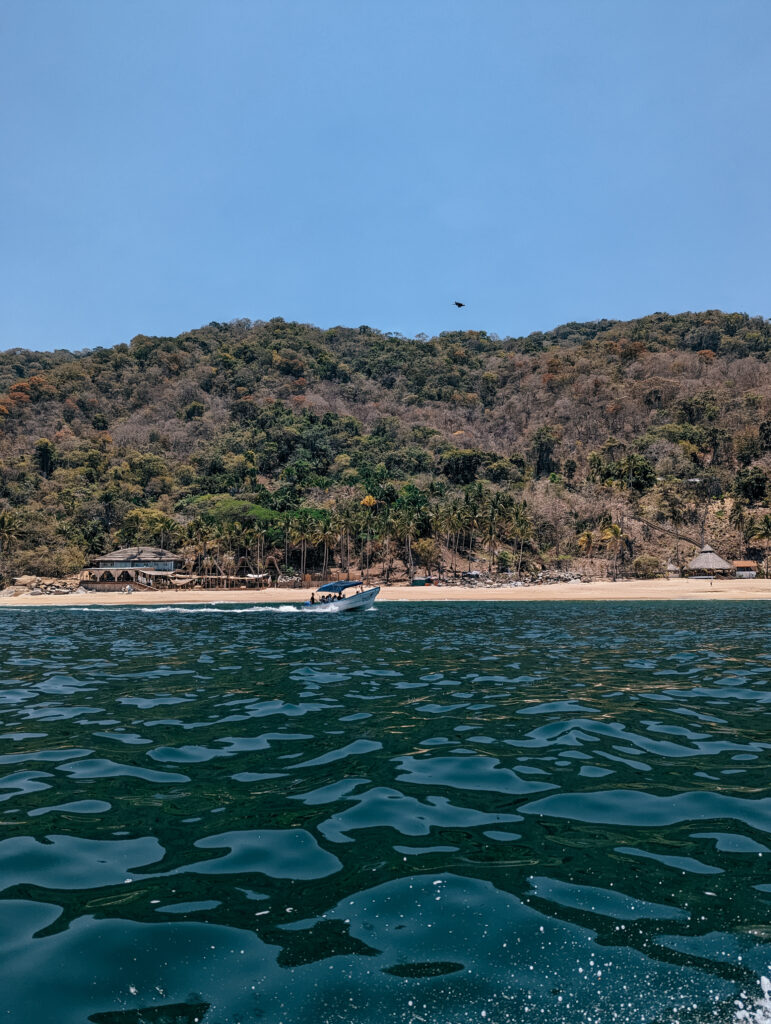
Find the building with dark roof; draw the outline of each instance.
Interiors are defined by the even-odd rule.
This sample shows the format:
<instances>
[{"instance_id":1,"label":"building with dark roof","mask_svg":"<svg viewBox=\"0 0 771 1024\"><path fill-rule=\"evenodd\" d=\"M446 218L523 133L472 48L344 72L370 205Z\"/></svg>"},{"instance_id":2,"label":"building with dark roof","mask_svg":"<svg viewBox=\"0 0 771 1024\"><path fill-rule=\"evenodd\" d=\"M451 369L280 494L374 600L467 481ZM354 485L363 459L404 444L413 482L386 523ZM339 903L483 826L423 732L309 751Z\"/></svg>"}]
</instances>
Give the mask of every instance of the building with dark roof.
<instances>
[{"instance_id":1,"label":"building with dark roof","mask_svg":"<svg viewBox=\"0 0 771 1024\"><path fill-rule=\"evenodd\" d=\"M95 567L99 569L150 569L159 572L172 572L184 565L184 559L180 556L161 548L144 546L120 549L99 557L95 558Z\"/></svg>"}]
</instances>

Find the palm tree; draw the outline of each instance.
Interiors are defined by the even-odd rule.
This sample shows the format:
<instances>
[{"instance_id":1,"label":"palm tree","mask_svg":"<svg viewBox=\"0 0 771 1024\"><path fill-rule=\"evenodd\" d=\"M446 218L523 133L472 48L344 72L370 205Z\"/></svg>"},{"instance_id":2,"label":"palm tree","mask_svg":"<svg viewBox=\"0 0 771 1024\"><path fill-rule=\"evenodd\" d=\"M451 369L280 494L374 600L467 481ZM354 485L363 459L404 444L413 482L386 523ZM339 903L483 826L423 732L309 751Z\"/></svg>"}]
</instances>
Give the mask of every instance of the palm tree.
<instances>
[{"instance_id":1,"label":"palm tree","mask_svg":"<svg viewBox=\"0 0 771 1024\"><path fill-rule=\"evenodd\" d=\"M0 510L0 555L2 555L3 551L10 552L12 545L18 537L20 532L20 522L18 517L12 512L8 510Z\"/></svg>"},{"instance_id":2,"label":"palm tree","mask_svg":"<svg viewBox=\"0 0 771 1024\"><path fill-rule=\"evenodd\" d=\"M483 520L488 546L488 572L492 575L492 570L496 544L499 534L499 529L506 516L508 509L505 496L499 492L488 495L483 510Z\"/></svg>"},{"instance_id":3,"label":"palm tree","mask_svg":"<svg viewBox=\"0 0 771 1024\"><path fill-rule=\"evenodd\" d=\"M289 552L290 534L292 523L292 513L288 512L284 512L279 518L279 525L283 534L284 558L284 566L287 570L289 566Z\"/></svg>"},{"instance_id":4,"label":"palm tree","mask_svg":"<svg viewBox=\"0 0 771 1024\"><path fill-rule=\"evenodd\" d=\"M256 549L256 557L255 555L256 569L258 574L262 573L262 568L264 556L264 549L267 533L264 527L255 525L251 532L251 540Z\"/></svg>"},{"instance_id":5,"label":"palm tree","mask_svg":"<svg viewBox=\"0 0 771 1024\"><path fill-rule=\"evenodd\" d=\"M345 563L344 567L347 573L350 574L350 542L351 532L356 530L358 519L358 507L351 502L347 502L338 506L336 513L336 520L339 526L340 538L341 562Z\"/></svg>"},{"instance_id":6,"label":"palm tree","mask_svg":"<svg viewBox=\"0 0 771 1024\"><path fill-rule=\"evenodd\" d=\"M765 574L768 578L769 568L769 543L771 540L771 514L765 513L755 528L754 536L765 542Z\"/></svg>"},{"instance_id":7,"label":"palm tree","mask_svg":"<svg viewBox=\"0 0 771 1024\"><path fill-rule=\"evenodd\" d=\"M224 561L222 551L223 545L227 549L228 537L228 529L225 524L221 523L212 526L211 536L215 549L215 554L211 556L219 577L228 577L224 567Z\"/></svg>"},{"instance_id":8,"label":"palm tree","mask_svg":"<svg viewBox=\"0 0 771 1024\"><path fill-rule=\"evenodd\" d=\"M420 515L418 510L409 506L401 506L395 512L393 520L393 528L395 536L399 539L404 541L407 558L409 577L411 581L414 576L414 564L412 550L412 542L419 525Z\"/></svg>"},{"instance_id":9,"label":"palm tree","mask_svg":"<svg viewBox=\"0 0 771 1024\"><path fill-rule=\"evenodd\" d=\"M521 578L521 566L525 542L532 539L534 532L534 524L528 512L527 503L524 500L513 507L510 527L510 532L513 538L519 542L519 554L517 568L517 577Z\"/></svg>"},{"instance_id":10,"label":"palm tree","mask_svg":"<svg viewBox=\"0 0 771 1024\"><path fill-rule=\"evenodd\" d=\"M373 495L368 493L360 502L360 507L363 518L363 525L366 533L365 564L365 580L369 579L369 568L371 549L371 531L372 517L377 505L377 502Z\"/></svg>"},{"instance_id":11,"label":"palm tree","mask_svg":"<svg viewBox=\"0 0 771 1024\"><path fill-rule=\"evenodd\" d=\"M313 530L313 536L312 541L314 545L323 545L323 562L322 575L326 578L328 572L330 548L333 548L337 538L337 533L331 517L327 514L323 519L316 520Z\"/></svg>"},{"instance_id":12,"label":"palm tree","mask_svg":"<svg viewBox=\"0 0 771 1024\"><path fill-rule=\"evenodd\" d=\"M594 550L595 536L591 530L585 530L577 537L577 546L580 553L590 559Z\"/></svg>"},{"instance_id":13,"label":"palm tree","mask_svg":"<svg viewBox=\"0 0 771 1024\"><path fill-rule=\"evenodd\" d=\"M742 541L742 552L746 556L749 542L758 535L758 522L756 518L749 513L746 502L740 500L734 499L731 510L729 514L729 522L738 532Z\"/></svg>"},{"instance_id":14,"label":"palm tree","mask_svg":"<svg viewBox=\"0 0 771 1024\"><path fill-rule=\"evenodd\" d=\"M385 574L386 582L390 581L393 559L391 542L400 538L398 521L399 511L393 507L389 507L386 511L383 517L381 528L381 534L385 541L385 563L386 569Z\"/></svg>"},{"instance_id":15,"label":"palm tree","mask_svg":"<svg viewBox=\"0 0 771 1024\"><path fill-rule=\"evenodd\" d=\"M291 521L290 532L290 538L293 544L299 544L301 551L301 565L300 569L301 577L305 576L308 542L313 543L316 530L316 519L311 509L304 507L297 510Z\"/></svg>"},{"instance_id":16,"label":"palm tree","mask_svg":"<svg viewBox=\"0 0 771 1024\"><path fill-rule=\"evenodd\" d=\"M461 513L462 532L467 535L467 548L468 568L471 572L471 563L475 537L480 525L480 508L478 502L471 496L467 494Z\"/></svg>"},{"instance_id":17,"label":"palm tree","mask_svg":"<svg viewBox=\"0 0 771 1024\"><path fill-rule=\"evenodd\" d=\"M197 517L186 524L184 528L184 537L187 543L188 547L192 549L192 557L190 561L190 568L200 572L204 571L207 554L207 542L209 535L209 528L202 518Z\"/></svg>"},{"instance_id":18,"label":"palm tree","mask_svg":"<svg viewBox=\"0 0 771 1024\"><path fill-rule=\"evenodd\" d=\"M225 535L229 548L234 560L237 563L240 557L241 552L247 543L246 531L243 525L240 521L234 520L225 527Z\"/></svg>"},{"instance_id":19,"label":"palm tree","mask_svg":"<svg viewBox=\"0 0 771 1024\"><path fill-rule=\"evenodd\" d=\"M621 526L617 523L611 522L603 531L601 539L607 551L611 553L613 557L613 579L616 580L616 569L618 557L624 550L629 543L629 539L623 532Z\"/></svg>"},{"instance_id":20,"label":"palm tree","mask_svg":"<svg viewBox=\"0 0 771 1024\"><path fill-rule=\"evenodd\" d=\"M457 558L461 532L463 524L462 513L462 506L458 500L454 499L446 508L446 525L449 533L448 542L452 554L451 561L451 569L454 574L457 569Z\"/></svg>"},{"instance_id":21,"label":"palm tree","mask_svg":"<svg viewBox=\"0 0 771 1024\"><path fill-rule=\"evenodd\" d=\"M165 548L169 545L174 545L179 534L180 530L180 524L169 516L162 513L159 517L157 527L157 534L159 538L160 547Z\"/></svg>"}]
</instances>

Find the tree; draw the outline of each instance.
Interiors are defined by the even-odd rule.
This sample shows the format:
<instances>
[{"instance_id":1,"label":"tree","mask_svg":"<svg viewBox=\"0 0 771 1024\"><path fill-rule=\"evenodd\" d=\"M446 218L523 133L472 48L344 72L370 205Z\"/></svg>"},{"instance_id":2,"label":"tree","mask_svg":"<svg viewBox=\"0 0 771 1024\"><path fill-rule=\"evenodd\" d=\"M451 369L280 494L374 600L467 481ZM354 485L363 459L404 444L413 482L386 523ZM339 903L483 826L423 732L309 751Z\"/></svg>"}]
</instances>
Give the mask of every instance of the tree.
<instances>
[{"instance_id":1,"label":"tree","mask_svg":"<svg viewBox=\"0 0 771 1024\"><path fill-rule=\"evenodd\" d=\"M488 570L491 574L495 555L496 542L499 536L502 525L511 511L511 504L502 493L498 492L488 495L482 510L482 520L487 538L488 548Z\"/></svg>"},{"instance_id":2,"label":"tree","mask_svg":"<svg viewBox=\"0 0 771 1024\"><path fill-rule=\"evenodd\" d=\"M763 453L763 445L760 440L758 435L749 430L741 433L734 438L734 451L736 459L741 467L747 467Z\"/></svg>"},{"instance_id":3,"label":"tree","mask_svg":"<svg viewBox=\"0 0 771 1024\"><path fill-rule=\"evenodd\" d=\"M632 453L623 457L616 465L614 476L621 483L622 487L642 493L654 486L656 482L656 474L654 468L644 456Z\"/></svg>"},{"instance_id":4,"label":"tree","mask_svg":"<svg viewBox=\"0 0 771 1024\"><path fill-rule=\"evenodd\" d=\"M767 451L771 450L771 420L766 419L760 423L758 433L759 441L763 451Z\"/></svg>"},{"instance_id":5,"label":"tree","mask_svg":"<svg viewBox=\"0 0 771 1024\"><path fill-rule=\"evenodd\" d=\"M514 565L515 560L510 551L504 549L497 553L497 568L499 572L507 573L511 571Z\"/></svg>"},{"instance_id":6,"label":"tree","mask_svg":"<svg viewBox=\"0 0 771 1024\"><path fill-rule=\"evenodd\" d=\"M590 530L585 530L577 537L577 546L579 551L584 557L591 558L594 549L595 537L594 533Z\"/></svg>"},{"instance_id":7,"label":"tree","mask_svg":"<svg viewBox=\"0 0 771 1024\"><path fill-rule=\"evenodd\" d=\"M50 477L56 465L56 450L54 444L49 440L45 438L40 438L35 445L35 462L41 474L46 478Z\"/></svg>"},{"instance_id":8,"label":"tree","mask_svg":"<svg viewBox=\"0 0 771 1024\"><path fill-rule=\"evenodd\" d=\"M176 540L180 532L180 524L160 509L156 508L134 508L128 512L124 518L118 533L119 540L126 545L148 545L157 544L161 547L171 546Z\"/></svg>"},{"instance_id":9,"label":"tree","mask_svg":"<svg viewBox=\"0 0 771 1024\"><path fill-rule=\"evenodd\" d=\"M428 537L424 537L415 541L414 546L414 551L417 556L419 561L424 565L428 573L430 574L432 566L436 566L439 570L441 563L440 547L435 540Z\"/></svg>"},{"instance_id":10,"label":"tree","mask_svg":"<svg viewBox=\"0 0 771 1024\"><path fill-rule=\"evenodd\" d=\"M749 542L757 535L757 520L749 512L745 500L734 498L731 510L729 514L729 522L737 531L741 539L742 553L746 555Z\"/></svg>"},{"instance_id":11,"label":"tree","mask_svg":"<svg viewBox=\"0 0 771 1024\"><path fill-rule=\"evenodd\" d=\"M377 502L373 495L367 493L360 503L360 507L363 511L364 525L366 533L365 564L365 579L369 580L369 572L372 518Z\"/></svg>"},{"instance_id":12,"label":"tree","mask_svg":"<svg viewBox=\"0 0 771 1024\"><path fill-rule=\"evenodd\" d=\"M659 496L658 505L658 514L671 523L675 536L675 560L679 565L679 548L680 536L679 531L685 521L685 507L679 495L672 488L665 488Z\"/></svg>"},{"instance_id":13,"label":"tree","mask_svg":"<svg viewBox=\"0 0 771 1024\"><path fill-rule=\"evenodd\" d=\"M760 502L766 497L768 485L768 475L758 467L752 467L738 471L734 484L734 492L750 504L754 504Z\"/></svg>"},{"instance_id":14,"label":"tree","mask_svg":"<svg viewBox=\"0 0 771 1024\"><path fill-rule=\"evenodd\" d=\"M462 528L462 532L466 535L467 541L468 568L470 572L474 545L476 534L479 528L481 519L481 512L480 503L476 495L473 495L467 491L465 501L460 513Z\"/></svg>"},{"instance_id":15,"label":"tree","mask_svg":"<svg viewBox=\"0 0 771 1024\"><path fill-rule=\"evenodd\" d=\"M13 544L18 538L20 531L20 520L14 513L7 510L0 510L0 556L4 553L10 553Z\"/></svg>"},{"instance_id":16,"label":"tree","mask_svg":"<svg viewBox=\"0 0 771 1024\"><path fill-rule=\"evenodd\" d=\"M442 460L442 471L453 484L462 485L471 483L476 479L477 471L482 461L482 454L476 450L468 449L454 449L445 454Z\"/></svg>"},{"instance_id":17,"label":"tree","mask_svg":"<svg viewBox=\"0 0 771 1024\"><path fill-rule=\"evenodd\" d=\"M527 503L523 501L514 506L509 526L510 534L519 544L519 553L517 567L517 575L521 578L521 567L525 543L532 539L534 532L534 524L528 512Z\"/></svg>"},{"instance_id":18,"label":"tree","mask_svg":"<svg viewBox=\"0 0 771 1024\"><path fill-rule=\"evenodd\" d=\"M290 540L295 545L299 544L301 551L301 562L300 569L301 577L305 577L308 542L314 543L317 526L317 518L311 508L302 507L292 516L289 531Z\"/></svg>"},{"instance_id":19,"label":"tree","mask_svg":"<svg viewBox=\"0 0 771 1024\"><path fill-rule=\"evenodd\" d=\"M418 528L420 520L420 513L415 507L401 506L394 514L392 528L396 537L400 540L404 541L406 550L408 570L410 581L414 576L414 564L412 550L412 543Z\"/></svg>"},{"instance_id":20,"label":"tree","mask_svg":"<svg viewBox=\"0 0 771 1024\"><path fill-rule=\"evenodd\" d=\"M559 437L555 429L547 424L536 430L531 441L530 450L536 477L548 476L552 472L559 468L552 455L559 441Z\"/></svg>"},{"instance_id":21,"label":"tree","mask_svg":"<svg viewBox=\"0 0 771 1024\"><path fill-rule=\"evenodd\" d=\"M646 579L652 579L662 575L661 565L658 559L651 555L642 555L634 559L632 564L632 568L637 578Z\"/></svg>"},{"instance_id":22,"label":"tree","mask_svg":"<svg viewBox=\"0 0 771 1024\"><path fill-rule=\"evenodd\" d=\"M754 531L754 536L764 541L765 553L765 574L768 578L769 566L769 546L771 543L771 514L766 513L761 518Z\"/></svg>"},{"instance_id":23,"label":"tree","mask_svg":"<svg viewBox=\"0 0 771 1024\"><path fill-rule=\"evenodd\" d=\"M613 557L613 567L612 572L614 581L616 577L617 562L618 558L626 549L629 543L629 539L623 532L621 526L617 523L612 523L605 527L602 533L602 540L607 552Z\"/></svg>"},{"instance_id":24,"label":"tree","mask_svg":"<svg viewBox=\"0 0 771 1024\"><path fill-rule=\"evenodd\" d=\"M330 550L333 549L338 537L338 532L336 526L333 522L331 516L327 513L321 518L317 519L315 525L313 533L313 541L314 545L323 545L323 559L322 574L326 580L328 572Z\"/></svg>"}]
</instances>

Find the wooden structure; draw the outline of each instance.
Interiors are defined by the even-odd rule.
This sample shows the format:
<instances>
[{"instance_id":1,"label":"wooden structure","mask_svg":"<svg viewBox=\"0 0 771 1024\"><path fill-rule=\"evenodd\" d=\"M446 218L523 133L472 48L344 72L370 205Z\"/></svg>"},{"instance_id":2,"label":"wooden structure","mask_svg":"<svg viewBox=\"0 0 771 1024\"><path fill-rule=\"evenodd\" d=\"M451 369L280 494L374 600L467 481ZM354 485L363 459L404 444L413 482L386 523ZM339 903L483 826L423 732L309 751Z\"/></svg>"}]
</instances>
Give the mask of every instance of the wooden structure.
<instances>
[{"instance_id":1,"label":"wooden structure","mask_svg":"<svg viewBox=\"0 0 771 1024\"><path fill-rule=\"evenodd\" d=\"M94 567L101 570L148 569L163 572L172 572L181 568L184 563L183 557L161 548L145 546L119 549L96 558Z\"/></svg>"},{"instance_id":2,"label":"wooden structure","mask_svg":"<svg viewBox=\"0 0 771 1024\"><path fill-rule=\"evenodd\" d=\"M107 591L122 591L129 587L135 590L226 589L253 589L271 585L271 573L251 573L244 575L208 574L186 572L183 568L184 560L181 556L160 548L142 546L134 548L124 548L96 558L94 565L79 573L79 582L86 590Z\"/></svg>"},{"instance_id":3,"label":"wooden structure","mask_svg":"<svg viewBox=\"0 0 771 1024\"><path fill-rule=\"evenodd\" d=\"M756 562L749 560L735 560L731 563L736 571L736 578L756 578L758 571L758 566Z\"/></svg>"},{"instance_id":4,"label":"wooden structure","mask_svg":"<svg viewBox=\"0 0 771 1024\"><path fill-rule=\"evenodd\" d=\"M720 557L709 544L705 544L699 553L687 564L686 569L687 574L693 576L713 576L717 574L725 575L734 573L734 566Z\"/></svg>"}]
</instances>

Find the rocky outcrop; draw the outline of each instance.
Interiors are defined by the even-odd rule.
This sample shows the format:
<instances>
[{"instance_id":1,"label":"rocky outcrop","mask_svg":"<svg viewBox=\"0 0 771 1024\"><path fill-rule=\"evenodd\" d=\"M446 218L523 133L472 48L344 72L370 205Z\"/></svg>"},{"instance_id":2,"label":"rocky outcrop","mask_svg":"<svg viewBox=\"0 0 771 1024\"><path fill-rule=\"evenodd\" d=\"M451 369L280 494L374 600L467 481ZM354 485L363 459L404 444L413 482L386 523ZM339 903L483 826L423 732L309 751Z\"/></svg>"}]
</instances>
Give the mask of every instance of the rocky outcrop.
<instances>
[{"instance_id":1,"label":"rocky outcrop","mask_svg":"<svg viewBox=\"0 0 771 1024\"><path fill-rule=\"evenodd\" d=\"M64 595L76 593L85 593L77 577L62 579L48 578L28 575L15 578L14 584L0 591L0 597L15 597L45 595Z\"/></svg>"}]
</instances>

